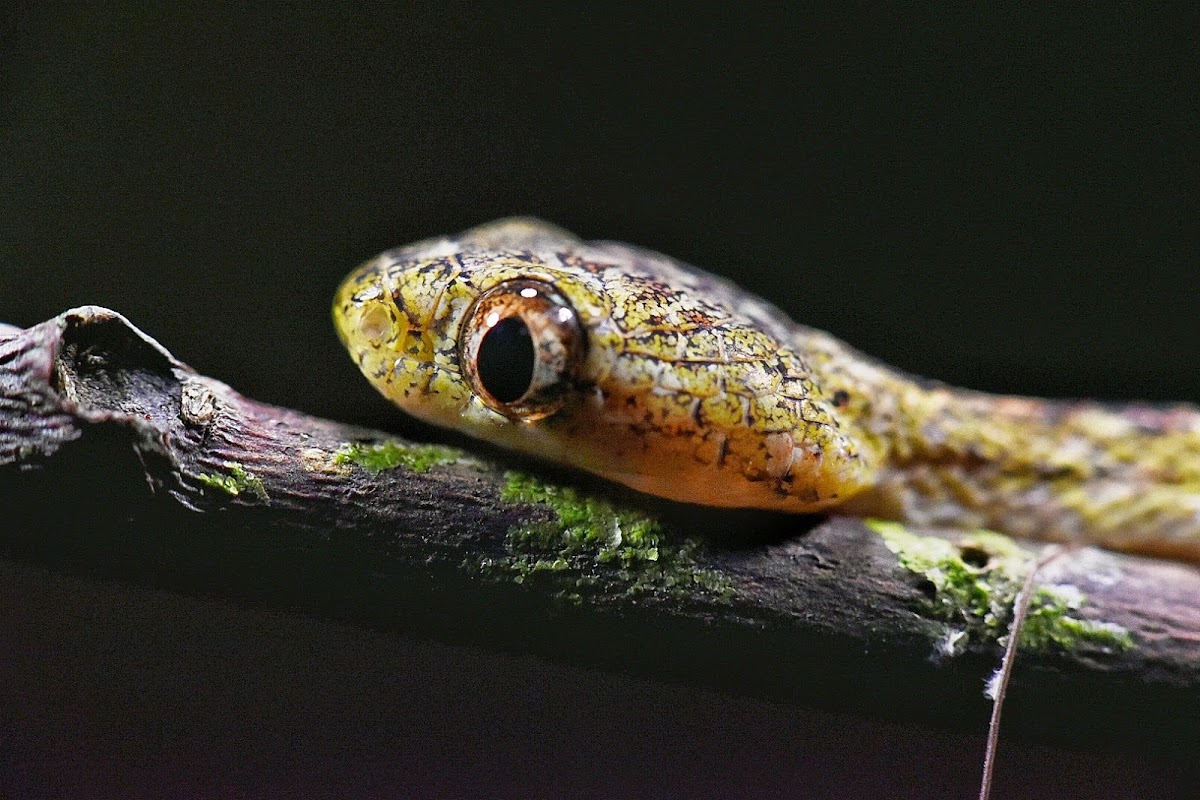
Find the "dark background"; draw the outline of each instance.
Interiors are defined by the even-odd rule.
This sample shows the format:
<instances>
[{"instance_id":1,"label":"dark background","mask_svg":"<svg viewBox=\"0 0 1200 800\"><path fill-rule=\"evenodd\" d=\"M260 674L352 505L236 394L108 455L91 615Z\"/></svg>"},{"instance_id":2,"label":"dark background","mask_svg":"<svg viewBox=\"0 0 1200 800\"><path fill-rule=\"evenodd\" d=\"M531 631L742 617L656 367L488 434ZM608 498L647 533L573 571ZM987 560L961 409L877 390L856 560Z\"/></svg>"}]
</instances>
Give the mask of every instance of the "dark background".
<instances>
[{"instance_id":1,"label":"dark background","mask_svg":"<svg viewBox=\"0 0 1200 800\"><path fill-rule=\"evenodd\" d=\"M514 213L537 214L586 236L642 243L732 278L807 322L907 370L978 388L1037 394L1200 401L1196 250L1198 96L1193 27L1146 11L1069 13L834 10L634 12L617 6L548 12L447 2L371 13L327 5L169 11L122 3L92 13L43 3L0 16L0 321L27 326L84 302L118 309L187 362L256 398L428 438L376 396L340 349L327 318L332 291L348 269L384 248ZM818 714L472 650L367 634L323 623L9 566L0 673L16 709L0 740L23 775L18 793L60 785L147 786L169 774L179 787L217 787L239 798L282 786L459 796L475 785L536 796L596 782L599 796L775 795L966 796L974 782L982 738ZM1184 785L1169 761L1012 743L1002 751L1001 782L1015 796L1134 796Z\"/></svg>"}]
</instances>

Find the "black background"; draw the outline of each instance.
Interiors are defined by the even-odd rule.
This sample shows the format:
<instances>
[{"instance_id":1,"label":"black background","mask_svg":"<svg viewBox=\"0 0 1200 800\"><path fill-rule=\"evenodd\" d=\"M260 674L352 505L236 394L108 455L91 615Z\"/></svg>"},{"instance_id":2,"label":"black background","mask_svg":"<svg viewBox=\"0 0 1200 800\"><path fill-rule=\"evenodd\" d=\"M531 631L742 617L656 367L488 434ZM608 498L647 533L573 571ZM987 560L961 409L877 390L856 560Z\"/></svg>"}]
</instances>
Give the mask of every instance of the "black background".
<instances>
[{"instance_id":1,"label":"black background","mask_svg":"<svg viewBox=\"0 0 1200 800\"><path fill-rule=\"evenodd\" d=\"M312 4L173 10L121 3L93 13L39 4L0 17L0 320L26 326L84 302L118 309L187 362L259 399L424 437L437 435L399 417L360 377L332 334L327 308L336 283L354 265L387 247L514 213L537 214L586 236L641 243L730 277L794 315L904 369L980 389L1041 394L1200 401L1196 251L1198 93L1193 27L1149 12L1012 13L991 9L751 10L531 10L446 3L373 12ZM170 774L177 787L219 787L235 796L320 786L459 797L473 786L532 797L595 784L599 795L692 795L965 796L975 780L981 738L820 715L504 656L390 638L205 601L82 582L11 566L1 644L16 711L0 744L15 752L24 791L51 786L49 774L76 785L148 786ZM1179 779L1168 762L1011 744L1001 757L1010 796L1130 796Z\"/></svg>"}]
</instances>

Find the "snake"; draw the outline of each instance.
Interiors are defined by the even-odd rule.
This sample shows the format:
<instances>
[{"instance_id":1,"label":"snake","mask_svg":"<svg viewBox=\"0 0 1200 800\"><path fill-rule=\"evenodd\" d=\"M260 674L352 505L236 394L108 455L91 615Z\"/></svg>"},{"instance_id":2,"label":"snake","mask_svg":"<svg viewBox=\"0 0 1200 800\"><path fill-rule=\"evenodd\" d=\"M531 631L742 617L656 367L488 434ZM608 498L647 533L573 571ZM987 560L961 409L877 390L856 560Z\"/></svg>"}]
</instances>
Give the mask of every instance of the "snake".
<instances>
[{"instance_id":1,"label":"snake","mask_svg":"<svg viewBox=\"0 0 1200 800\"><path fill-rule=\"evenodd\" d=\"M875 518L922 526L993 530L1020 537L1078 544L1200 563L1200 409L1188 404L1113 403L1000 395L952 387L890 367L825 332L796 323L777 308L727 280L648 249L611 241L587 241L537 218L510 218L386 251L352 271L337 290L332 314L339 337L365 376L385 397L414 417L502 447L590 473L669 500L712 506Z\"/></svg>"}]
</instances>

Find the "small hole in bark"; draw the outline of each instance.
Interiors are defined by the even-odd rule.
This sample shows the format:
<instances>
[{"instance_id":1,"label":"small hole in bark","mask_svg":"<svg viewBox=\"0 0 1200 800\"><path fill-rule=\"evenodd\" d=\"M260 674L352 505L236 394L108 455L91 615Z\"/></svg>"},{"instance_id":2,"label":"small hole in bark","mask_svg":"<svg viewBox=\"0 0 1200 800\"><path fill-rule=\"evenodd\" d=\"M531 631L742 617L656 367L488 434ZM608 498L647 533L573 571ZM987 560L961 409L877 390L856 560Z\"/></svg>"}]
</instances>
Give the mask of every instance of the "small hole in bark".
<instances>
[{"instance_id":1,"label":"small hole in bark","mask_svg":"<svg viewBox=\"0 0 1200 800\"><path fill-rule=\"evenodd\" d=\"M990 560L990 555L984 550L978 547L972 546L965 546L960 549L960 556L965 563L976 568L981 568L986 567Z\"/></svg>"},{"instance_id":2,"label":"small hole in bark","mask_svg":"<svg viewBox=\"0 0 1200 800\"><path fill-rule=\"evenodd\" d=\"M936 585L929 579L922 578L916 585L917 589L930 600L936 599L937 590Z\"/></svg>"}]
</instances>

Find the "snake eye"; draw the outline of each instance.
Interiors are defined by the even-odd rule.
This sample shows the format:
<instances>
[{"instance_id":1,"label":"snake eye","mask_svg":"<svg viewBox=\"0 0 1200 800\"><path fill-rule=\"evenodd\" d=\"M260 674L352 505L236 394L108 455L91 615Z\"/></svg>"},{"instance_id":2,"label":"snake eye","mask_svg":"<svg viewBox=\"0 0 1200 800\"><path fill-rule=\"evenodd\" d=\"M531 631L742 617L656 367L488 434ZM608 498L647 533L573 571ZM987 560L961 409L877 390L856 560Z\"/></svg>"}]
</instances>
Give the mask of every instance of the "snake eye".
<instances>
[{"instance_id":1,"label":"snake eye","mask_svg":"<svg viewBox=\"0 0 1200 800\"><path fill-rule=\"evenodd\" d=\"M549 416L562 407L572 371L581 359L585 340L574 309L551 284L533 280L513 280L499 284L482 294L469 312L459 337L460 357L463 373L473 392L490 408L510 418L532 422Z\"/></svg>"}]
</instances>

